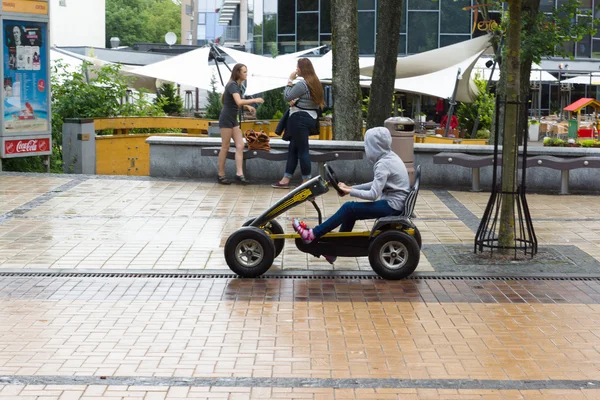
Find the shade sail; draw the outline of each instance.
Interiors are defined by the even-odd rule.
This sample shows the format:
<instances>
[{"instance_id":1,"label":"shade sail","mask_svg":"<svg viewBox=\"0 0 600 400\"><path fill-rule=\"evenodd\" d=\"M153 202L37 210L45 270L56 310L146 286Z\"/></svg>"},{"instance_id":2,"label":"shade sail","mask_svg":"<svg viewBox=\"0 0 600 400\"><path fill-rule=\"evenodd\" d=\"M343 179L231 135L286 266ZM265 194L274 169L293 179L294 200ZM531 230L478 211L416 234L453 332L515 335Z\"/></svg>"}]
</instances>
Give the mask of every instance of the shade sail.
<instances>
[{"instance_id":1,"label":"shade sail","mask_svg":"<svg viewBox=\"0 0 600 400\"><path fill-rule=\"evenodd\" d=\"M556 82L557 80L554 76L549 73L541 68L541 66L535 63L532 63L530 77L530 82ZM476 74L481 78L479 79L489 80L492 69L485 66L485 63L489 61L489 59L479 59L476 64L474 68L474 74ZM500 78L500 66L497 64L492 77L492 81L498 81Z\"/></svg>"},{"instance_id":2,"label":"shade sail","mask_svg":"<svg viewBox=\"0 0 600 400\"><path fill-rule=\"evenodd\" d=\"M596 85L600 85L600 75L596 74L585 74L587 75L582 75L562 80L561 79L561 83L579 84Z\"/></svg>"},{"instance_id":3,"label":"shade sail","mask_svg":"<svg viewBox=\"0 0 600 400\"><path fill-rule=\"evenodd\" d=\"M444 98L451 98L453 94L455 84L458 73L460 67L462 78L458 84L456 100L469 103L475 100L479 92L474 82L472 69L480 54L476 54L460 63L442 70L429 74L408 78L396 79L394 85L395 90L418 94L422 94ZM364 79L360 81L362 87L370 87L371 83L371 79ZM325 81L330 83L330 80Z\"/></svg>"},{"instance_id":4,"label":"shade sail","mask_svg":"<svg viewBox=\"0 0 600 400\"><path fill-rule=\"evenodd\" d=\"M399 79L428 74L451 67L460 63L476 54L480 54L490 46L490 35L485 35L481 37L465 41L452 45L409 56L398 58L396 68L396 78ZM374 64L360 68L360 75L372 76L374 65Z\"/></svg>"},{"instance_id":5,"label":"shade sail","mask_svg":"<svg viewBox=\"0 0 600 400\"><path fill-rule=\"evenodd\" d=\"M168 59L141 67L135 68L128 72L134 75L144 77L149 77L201 89L211 90L211 81L214 71L209 65L208 60L210 49L209 47L203 47ZM227 76L223 76L225 81L229 79L229 73L222 71ZM220 82L217 76L217 85L220 86Z\"/></svg>"},{"instance_id":6,"label":"shade sail","mask_svg":"<svg viewBox=\"0 0 600 400\"><path fill-rule=\"evenodd\" d=\"M117 65L117 64L91 57L85 56L62 49L51 49L51 60L56 62L60 60L67 72L82 72L81 68L84 62L88 62L88 66L87 70L90 77L95 77L98 70L106 65ZM136 69L136 67L121 64L120 75L134 78L131 87L135 89L144 89L153 92L155 92L160 85L155 78L136 75L131 73L131 70Z\"/></svg>"}]
</instances>

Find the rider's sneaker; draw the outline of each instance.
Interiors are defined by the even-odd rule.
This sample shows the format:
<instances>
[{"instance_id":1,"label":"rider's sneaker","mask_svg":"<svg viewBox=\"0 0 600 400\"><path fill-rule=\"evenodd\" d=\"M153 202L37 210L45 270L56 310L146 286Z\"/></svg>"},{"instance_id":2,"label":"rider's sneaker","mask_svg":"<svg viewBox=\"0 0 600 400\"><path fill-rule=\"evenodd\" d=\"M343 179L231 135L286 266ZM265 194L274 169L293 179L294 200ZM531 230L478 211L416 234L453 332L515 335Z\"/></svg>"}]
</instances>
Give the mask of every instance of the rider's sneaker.
<instances>
[{"instance_id":1,"label":"rider's sneaker","mask_svg":"<svg viewBox=\"0 0 600 400\"><path fill-rule=\"evenodd\" d=\"M303 221L298 220L300 219L294 218L292 222L293 229L297 232L304 241L307 244L311 243L314 239L315 241L315 236L312 230L313 229L308 228L308 227L304 221Z\"/></svg>"}]
</instances>

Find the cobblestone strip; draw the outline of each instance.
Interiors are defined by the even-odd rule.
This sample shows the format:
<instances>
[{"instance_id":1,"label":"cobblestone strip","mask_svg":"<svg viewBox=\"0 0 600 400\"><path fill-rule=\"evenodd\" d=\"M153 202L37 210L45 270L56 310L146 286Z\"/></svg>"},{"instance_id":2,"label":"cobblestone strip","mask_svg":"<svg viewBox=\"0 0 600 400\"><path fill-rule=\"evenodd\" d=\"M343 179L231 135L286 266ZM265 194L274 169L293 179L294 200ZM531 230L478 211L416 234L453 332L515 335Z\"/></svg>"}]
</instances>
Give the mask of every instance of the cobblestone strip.
<instances>
[{"instance_id":1,"label":"cobblestone strip","mask_svg":"<svg viewBox=\"0 0 600 400\"><path fill-rule=\"evenodd\" d=\"M9 220L15 217L20 216L37 207L42 204L47 202L61 193L65 192L79 185L87 180L87 178L79 178L74 179L45 193L26 203L6 213L0 215L0 224L4 223Z\"/></svg>"},{"instance_id":2,"label":"cobblestone strip","mask_svg":"<svg viewBox=\"0 0 600 400\"><path fill-rule=\"evenodd\" d=\"M480 221L480 219L463 205L462 203L453 196L448 191L436 189L431 191L443 202L443 204L447 207L468 227L476 234Z\"/></svg>"},{"instance_id":3,"label":"cobblestone strip","mask_svg":"<svg viewBox=\"0 0 600 400\"><path fill-rule=\"evenodd\" d=\"M370 378L336 379L302 378L246 378L242 377L222 378L190 378L160 377L112 377L90 376L10 376L0 376L0 385L111 385L134 386L167 386L172 387L183 386L206 387L266 387L289 388L417 388L440 389L484 389L507 390L527 390L560 389L567 390L596 389L600 386L600 381L588 380L481 380L435 379L376 379Z\"/></svg>"}]
</instances>

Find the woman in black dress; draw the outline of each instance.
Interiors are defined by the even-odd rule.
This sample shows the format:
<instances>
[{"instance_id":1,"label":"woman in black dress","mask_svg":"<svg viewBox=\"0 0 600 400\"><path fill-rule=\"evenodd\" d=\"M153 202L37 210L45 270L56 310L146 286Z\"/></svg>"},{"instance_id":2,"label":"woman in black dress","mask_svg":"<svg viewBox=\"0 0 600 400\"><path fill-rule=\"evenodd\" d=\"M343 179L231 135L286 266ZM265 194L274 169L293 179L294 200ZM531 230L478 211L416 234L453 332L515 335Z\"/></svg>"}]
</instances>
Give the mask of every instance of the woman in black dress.
<instances>
[{"instance_id":1,"label":"woman in black dress","mask_svg":"<svg viewBox=\"0 0 600 400\"><path fill-rule=\"evenodd\" d=\"M232 184L225 174L225 162L232 137L236 147L235 164L236 162L236 180L243 184L248 184L249 182L244 176L243 167L242 169L244 144L242 132L239 125L238 118L239 107L244 107L250 111L255 113L255 109L249 104L258 103L263 103L264 99L260 98L245 100L241 98L241 84L247 79L247 66L238 63L233 68L230 79L226 86L223 94L221 98L223 105L219 120L219 126L221 135L222 143L218 161L218 182L221 184Z\"/></svg>"}]
</instances>

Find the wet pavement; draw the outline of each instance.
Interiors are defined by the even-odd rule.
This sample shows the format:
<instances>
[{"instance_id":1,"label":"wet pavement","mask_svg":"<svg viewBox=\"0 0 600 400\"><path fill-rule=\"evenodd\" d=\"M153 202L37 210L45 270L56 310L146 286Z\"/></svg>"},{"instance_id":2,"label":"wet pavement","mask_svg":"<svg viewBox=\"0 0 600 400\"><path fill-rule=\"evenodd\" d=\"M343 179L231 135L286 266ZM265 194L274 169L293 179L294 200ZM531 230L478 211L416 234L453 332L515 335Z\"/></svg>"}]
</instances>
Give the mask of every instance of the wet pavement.
<instances>
[{"instance_id":1,"label":"wet pavement","mask_svg":"<svg viewBox=\"0 0 600 400\"><path fill-rule=\"evenodd\" d=\"M518 263L498 262L472 255L473 235L489 194L439 190L421 190L415 212L424 245L417 276L398 283L374 278L366 258L341 259L335 266L297 251L290 240L272 267L270 278L250 280L232 278L222 255L227 236L286 192L265 186L220 186L211 182L3 173L0 182L0 399L181 399L185 398L436 399L600 399L600 204L598 196L528 195L528 199L540 245L540 257ZM288 231L292 216L314 223L317 216L310 204L295 208L277 219ZM345 200L330 192L317 200L325 215L331 215ZM356 229L368 228L371 222L361 222Z\"/></svg>"}]
</instances>

